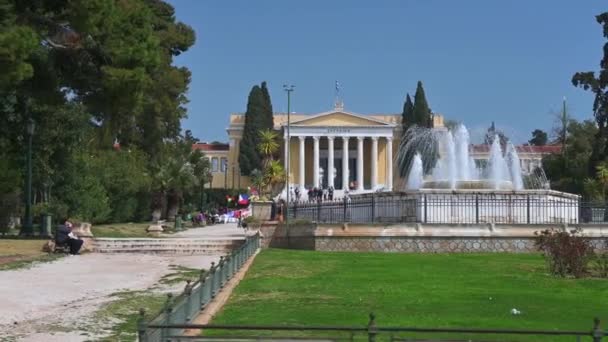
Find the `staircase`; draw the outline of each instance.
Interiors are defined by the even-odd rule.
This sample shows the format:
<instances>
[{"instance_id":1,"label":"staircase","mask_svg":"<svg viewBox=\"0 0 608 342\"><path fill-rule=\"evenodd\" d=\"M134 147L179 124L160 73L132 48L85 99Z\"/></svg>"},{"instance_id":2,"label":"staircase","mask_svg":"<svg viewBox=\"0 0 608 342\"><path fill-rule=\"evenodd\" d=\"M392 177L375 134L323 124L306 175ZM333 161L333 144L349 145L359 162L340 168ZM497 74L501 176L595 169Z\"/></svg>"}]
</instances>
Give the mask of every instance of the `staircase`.
<instances>
[{"instance_id":1,"label":"staircase","mask_svg":"<svg viewBox=\"0 0 608 342\"><path fill-rule=\"evenodd\" d=\"M120 238L95 238L91 247L93 252L102 253L142 253L155 254L178 255L224 255L239 247L244 243L245 239L241 238L228 239L224 238Z\"/></svg>"}]
</instances>

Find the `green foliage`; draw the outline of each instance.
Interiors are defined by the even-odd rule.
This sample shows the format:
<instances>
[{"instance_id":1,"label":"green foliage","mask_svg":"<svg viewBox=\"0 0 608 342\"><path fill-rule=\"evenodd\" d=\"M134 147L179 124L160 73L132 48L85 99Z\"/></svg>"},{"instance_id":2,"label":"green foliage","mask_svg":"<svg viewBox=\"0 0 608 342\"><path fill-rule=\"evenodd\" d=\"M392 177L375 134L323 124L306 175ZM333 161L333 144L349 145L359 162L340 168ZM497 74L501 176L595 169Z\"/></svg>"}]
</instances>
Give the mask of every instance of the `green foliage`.
<instances>
[{"instance_id":1,"label":"green foliage","mask_svg":"<svg viewBox=\"0 0 608 342\"><path fill-rule=\"evenodd\" d=\"M414 114L414 105L411 100L409 93L406 94L406 99L404 103L402 114L402 128L403 134L415 123Z\"/></svg>"},{"instance_id":2,"label":"green foliage","mask_svg":"<svg viewBox=\"0 0 608 342\"><path fill-rule=\"evenodd\" d=\"M602 161L608 159L608 62L608 50L604 45L603 56L600 63L600 70L596 76L594 72L578 72L573 76L572 81L573 85L591 91L595 96L593 107L594 116L598 129L595 135L592 151L588 165L590 174L594 172L596 165ZM604 38L608 38L608 11L596 16L596 21L602 26Z\"/></svg>"},{"instance_id":3,"label":"green foliage","mask_svg":"<svg viewBox=\"0 0 608 342\"><path fill-rule=\"evenodd\" d=\"M245 121L242 140L240 142L239 164L243 175L250 175L253 169L263 169L263 156L257 148L260 142L260 132L273 129L272 112L272 106L270 102L270 97L264 81L261 86L256 85L252 87L248 98L247 109L245 115Z\"/></svg>"},{"instance_id":4,"label":"green foliage","mask_svg":"<svg viewBox=\"0 0 608 342\"><path fill-rule=\"evenodd\" d=\"M491 145L494 141L495 137L498 136L499 140L500 143L504 151L504 147L507 143L508 139L504 133L500 130L496 129L495 124L493 121L491 125L488 129L484 137L484 144L489 145Z\"/></svg>"},{"instance_id":5,"label":"green foliage","mask_svg":"<svg viewBox=\"0 0 608 342\"><path fill-rule=\"evenodd\" d=\"M561 154L553 154L544 157L542 162L544 171L551 182L551 188L556 190L574 193L583 194L590 197L595 197L593 189L593 184L588 182L585 186L585 180L588 179L588 173L590 158L592 152L596 134L598 130L594 122L590 120L579 122L575 120L570 120L567 127L567 139Z\"/></svg>"},{"instance_id":6,"label":"green foliage","mask_svg":"<svg viewBox=\"0 0 608 342\"><path fill-rule=\"evenodd\" d=\"M539 129L535 129L532 133L532 139L529 140L529 144L535 146L542 146L546 145L548 141L548 137L547 133Z\"/></svg>"},{"instance_id":7,"label":"green foliage","mask_svg":"<svg viewBox=\"0 0 608 342\"><path fill-rule=\"evenodd\" d=\"M423 127L431 128L433 123L432 118L432 113L427 101L422 83L422 82L418 80L416 92L414 97L413 118L413 124Z\"/></svg>"}]
</instances>

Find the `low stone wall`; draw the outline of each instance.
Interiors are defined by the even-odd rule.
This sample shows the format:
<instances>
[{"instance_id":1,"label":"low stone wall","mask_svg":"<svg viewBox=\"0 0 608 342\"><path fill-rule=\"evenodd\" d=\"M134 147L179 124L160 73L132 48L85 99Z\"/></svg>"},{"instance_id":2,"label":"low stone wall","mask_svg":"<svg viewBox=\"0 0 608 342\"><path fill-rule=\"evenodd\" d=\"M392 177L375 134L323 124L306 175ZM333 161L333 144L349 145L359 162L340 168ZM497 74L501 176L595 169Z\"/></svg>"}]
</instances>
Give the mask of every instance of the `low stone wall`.
<instances>
[{"instance_id":1,"label":"low stone wall","mask_svg":"<svg viewBox=\"0 0 608 342\"><path fill-rule=\"evenodd\" d=\"M548 225L496 225L492 224L472 225L445 225L419 224L381 225L317 224L293 224L287 232L284 225L262 225L263 247L303 249L326 251L385 252L448 253L502 252L519 253L535 252L535 232L550 228L567 229L574 229L575 227ZM580 226L584 235L590 239L596 250L606 248L605 242L608 238L608 227L593 225Z\"/></svg>"}]
</instances>

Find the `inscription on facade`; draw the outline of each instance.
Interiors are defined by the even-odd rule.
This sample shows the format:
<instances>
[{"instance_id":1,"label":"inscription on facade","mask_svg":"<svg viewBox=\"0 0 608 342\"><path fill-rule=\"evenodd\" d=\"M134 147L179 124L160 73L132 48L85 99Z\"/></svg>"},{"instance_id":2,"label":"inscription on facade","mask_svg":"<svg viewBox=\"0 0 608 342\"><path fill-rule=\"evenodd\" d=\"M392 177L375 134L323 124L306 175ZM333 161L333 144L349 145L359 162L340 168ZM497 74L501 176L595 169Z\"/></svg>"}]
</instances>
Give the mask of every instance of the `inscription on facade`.
<instances>
[{"instance_id":1,"label":"inscription on facade","mask_svg":"<svg viewBox=\"0 0 608 342\"><path fill-rule=\"evenodd\" d=\"M329 128L327 129L327 133L350 133L350 129L346 128L336 127L334 128Z\"/></svg>"}]
</instances>

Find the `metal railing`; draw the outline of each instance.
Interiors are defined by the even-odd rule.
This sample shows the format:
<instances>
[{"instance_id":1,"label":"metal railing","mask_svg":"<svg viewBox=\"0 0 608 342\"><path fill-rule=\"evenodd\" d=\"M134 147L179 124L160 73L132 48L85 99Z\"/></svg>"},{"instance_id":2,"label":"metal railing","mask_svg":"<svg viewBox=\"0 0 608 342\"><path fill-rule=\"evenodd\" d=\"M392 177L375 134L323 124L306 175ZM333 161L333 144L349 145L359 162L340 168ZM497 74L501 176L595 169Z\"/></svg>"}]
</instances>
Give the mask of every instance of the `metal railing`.
<instances>
[{"instance_id":1,"label":"metal railing","mask_svg":"<svg viewBox=\"0 0 608 342\"><path fill-rule=\"evenodd\" d=\"M608 203L584 202L577 199L546 196L522 195L460 194L451 195L447 194L414 194L412 195L390 196L377 195L327 201L294 202L290 203L289 215L291 220L301 219L321 223L398 223L403 222L445 224L481 224L485 223L508 224L567 224L590 223L608 223Z\"/></svg>"},{"instance_id":2,"label":"metal railing","mask_svg":"<svg viewBox=\"0 0 608 342\"><path fill-rule=\"evenodd\" d=\"M199 315L226 284L241 268L260 247L260 236L257 232L255 236L247 237L245 243L226 256L221 256L217 266L213 261L208 272L202 271L199 279L194 282L188 281L183 293L174 298L173 294L169 293L163 309L154 318L147 320L145 311L141 308L138 323L138 333L139 341L155 342L160 341L167 341L168 336L184 333L181 328L168 326L189 323Z\"/></svg>"},{"instance_id":3,"label":"metal railing","mask_svg":"<svg viewBox=\"0 0 608 342\"><path fill-rule=\"evenodd\" d=\"M149 328L164 329L196 329L204 332L199 336L168 335L163 341L259 341L280 340L333 341L350 341L366 339L370 342L375 342L379 336L382 340L395 341L463 341L474 342L489 336L496 338L513 338L513 336L535 336L536 339L549 341L556 337L571 337L573 341L589 341L598 342L605 341L604 337L608 336L608 331L601 329L599 319L594 318L592 329L585 331L533 330L499 329L447 328L386 327L377 326L375 315L371 313L367 326L350 327L338 326L300 326L246 325L220 325L216 324L198 325L190 324L150 325ZM261 332L271 332L271 335L265 335ZM221 330L225 332L223 336L218 334ZM278 335L279 331L283 335Z\"/></svg>"}]
</instances>

